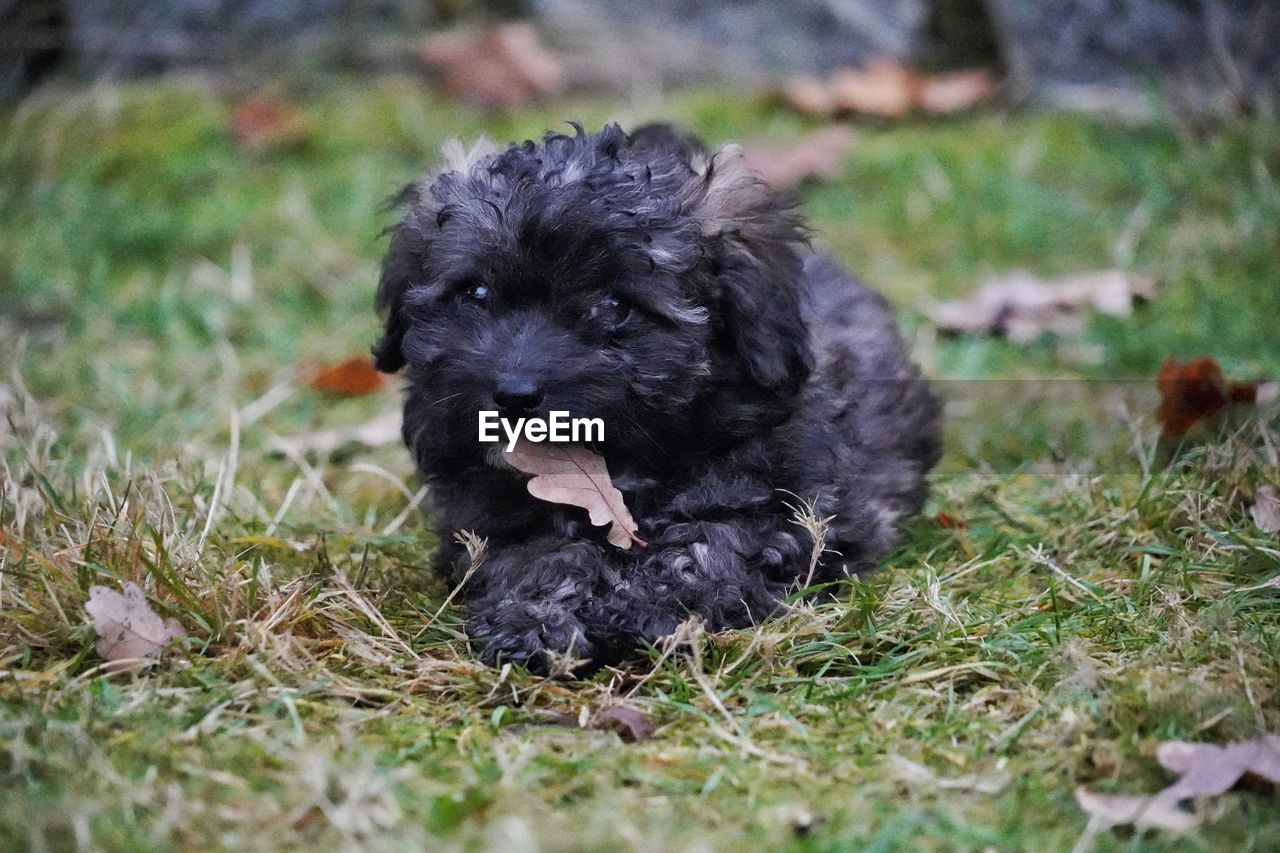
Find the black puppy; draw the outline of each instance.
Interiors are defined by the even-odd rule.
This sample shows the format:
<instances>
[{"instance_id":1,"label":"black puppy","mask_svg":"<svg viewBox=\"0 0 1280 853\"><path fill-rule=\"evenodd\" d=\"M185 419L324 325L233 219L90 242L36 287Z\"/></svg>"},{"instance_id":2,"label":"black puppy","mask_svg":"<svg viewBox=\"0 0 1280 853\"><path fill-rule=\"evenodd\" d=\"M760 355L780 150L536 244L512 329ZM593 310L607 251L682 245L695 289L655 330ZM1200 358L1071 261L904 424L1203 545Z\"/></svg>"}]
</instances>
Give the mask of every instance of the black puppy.
<instances>
[{"instance_id":1,"label":"black puppy","mask_svg":"<svg viewBox=\"0 0 1280 853\"><path fill-rule=\"evenodd\" d=\"M459 578L468 561L451 534L464 528L488 539L487 555L466 587L469 634L486 662L515 661L546 670L554 652L600 664L618 660L697 614L711 630L757 624L808 578L813 541L787 504L813 500L817 517L833 517L814 583L867 572L894 545L899 523L919 510L927 493L926 474L939 456L939 405L904 352L889 305L825 257L808 251L800 217L746 170L735 147L713 153L664 125L649 125L630 136L613 124L594 134L556 135L499 150L446 151L446 165L402 194L409 213L392 231L377 301L387 316L385 337L373 348L379 370L409 369L403 434L429 492L429 509L443 543L436 560ZM648 547L619 550L578 509L535 500L495 446L477 441L480 410L546 417L552 409L605 420L605 440L598 445Z\"/></svg>"}]
</instances>

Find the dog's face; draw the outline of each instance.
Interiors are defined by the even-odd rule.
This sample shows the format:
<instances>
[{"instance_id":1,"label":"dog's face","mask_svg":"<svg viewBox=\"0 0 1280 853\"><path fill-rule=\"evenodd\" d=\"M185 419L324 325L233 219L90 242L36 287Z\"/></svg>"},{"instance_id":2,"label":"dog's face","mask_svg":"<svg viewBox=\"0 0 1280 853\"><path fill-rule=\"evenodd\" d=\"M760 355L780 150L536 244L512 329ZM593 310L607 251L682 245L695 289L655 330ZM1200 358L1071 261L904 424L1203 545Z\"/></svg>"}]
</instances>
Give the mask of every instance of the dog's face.
<instances>
[{"instance_id":1,"label":"dog's face","mask_svg":"<svg viewBox=\"0 0 1280 853\"><path fill-rule=\"evenodd\" d=\"M721 409L726 429L764 418L803 383L811 361L797 297L800 277L795 219L757 183L723 157L706 158L668 133L632 140L614 125L594 135L558 136L497 152L456 152L434 180L407 189L408 215L393 231L378 297L387 314L387 333L374 350L379 369L393 371L409 364L412 389L404 430L424 466L482 458L491 446L477 442L477 412L495 409L508 418L546 416L553 409L604 420L606 453L650 455L663 438L692 431L709 406Z\"/></svg>"}]
</instances>

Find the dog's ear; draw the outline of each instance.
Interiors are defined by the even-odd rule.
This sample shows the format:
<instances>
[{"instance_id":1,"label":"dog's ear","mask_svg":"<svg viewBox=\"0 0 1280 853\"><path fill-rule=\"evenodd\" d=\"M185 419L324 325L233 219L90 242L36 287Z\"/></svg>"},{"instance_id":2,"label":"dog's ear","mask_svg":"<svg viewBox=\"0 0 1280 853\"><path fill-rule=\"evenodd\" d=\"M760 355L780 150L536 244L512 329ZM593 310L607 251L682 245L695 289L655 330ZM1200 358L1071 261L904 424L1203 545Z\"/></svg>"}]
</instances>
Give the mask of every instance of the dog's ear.
<instances>
[{"instance_id":1,"label":"dog's ear","mask_svg":"<svg viewBox=\"0 0 1280 853\"><path fill-rule=\"evenodd\" d=\"M429 238L439 229L443 202L433 196L433 183L458 179L485 165L499 150L482 135L471 147L464 146L457 138L447 140L442 147L440 164L421 181L410 184L388 201L387 209L408 210L404 220L383 232L391 236L389 249L383 261L377 297L377 309L385 315L385 332L372 349L376 369L390 373L396 372L407 363L403 353L403 340L410 323L406 298L409 291L423 276L423 264Z\"/></svg>"},{"instance_id":2,"label":"dog's ear","mask_svg":"<svg viewBox=\"0 0 1280 853\"><path fill-rule=\"evenodd\" d=\"M771 393L789 396L799 390L812 370L813 356L800 306L804 277L798 248L807 240L800 220L788 202L772 192L744 166L738 146L728 146L693 167L702 183L688 208L697 220L707 243L706 261L711 279L712 298L716 303L723 327L753 380Z\"/></svg>"},{"instance_id":3,"label":"dog's ear","mask_svg":"<svg viewBox=\"0 0 1280 853\"><path fill-rule=\"evenodd\" d=\"M420 240L416 236L410 222L407 220L387 230L391 237L389 249L383 260L376 302L379 312L385 316L384 333L371 349L375 366L379 371L394 373L406 365L402 344L410 324L406 296L420 270ZM416 188L410 187L401 196L406 196L416 192Z\"/></svg>"},{"instance_id":4,"label":"dog's ear","mask_svg":"<svg viewBox=\"0 0 1280 853\"><path fill-rule=\"evenodd\" d=\"M411 208L406 218L383 231L390 236L390 245L383 259L376 301L377 310L385 319L384 333L372 348L374 364L379 371L394 373L407 364L402 349L403 339L409 328L409 320L405 298L420 270L422 241L414 225L413 207L418 203L422 191L421 184L416 183L406 186L386 204L389 209Z\"/></svg>"}]
</instances>

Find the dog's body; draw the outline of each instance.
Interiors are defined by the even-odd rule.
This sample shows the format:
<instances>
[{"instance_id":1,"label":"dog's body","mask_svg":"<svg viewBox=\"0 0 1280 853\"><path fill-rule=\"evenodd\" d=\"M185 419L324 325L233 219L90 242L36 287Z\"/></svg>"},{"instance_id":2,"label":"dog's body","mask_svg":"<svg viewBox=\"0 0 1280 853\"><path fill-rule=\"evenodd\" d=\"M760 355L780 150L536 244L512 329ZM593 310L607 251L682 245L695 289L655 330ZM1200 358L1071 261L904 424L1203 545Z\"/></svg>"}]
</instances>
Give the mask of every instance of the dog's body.
<instances>
[{"instance_id":1,"label":"dog's body","mask_svg":"<svg viewBox=\"0 0 1280 853\"><path fill-rule=\"evenodd\" d=\"M767 617L796 587L870 570L895 543L899 522L919 511L939 448L939 406L906 356L888 304L823 256L805 251L799 220L728 152L709 156L697 142L658 125L628 135L611 125L596 135L557 136L496 152L458 156L431 180L406 191L410 214L394 231L378 297L388 316L387 335L374 350L381 370L410 366L404 433L430 494L430 513L444 543L436 559L459 577L468 560L451 535L464 528L489 539L485 557L466 587L469 633L486 661L512 660L545 669L551 651L604 664L669 634L693 613L713 629L748 626ZM527 479L477 440L477 411L496 408L531 415L561 410L606 421L602 453L648 545L625 551L610 545L581 509L538 501L523 488ZM823 558L810 578L812 536L793 519L798 501L813 501L817 518L831 517Z\"/></svg>"}]
</instances>

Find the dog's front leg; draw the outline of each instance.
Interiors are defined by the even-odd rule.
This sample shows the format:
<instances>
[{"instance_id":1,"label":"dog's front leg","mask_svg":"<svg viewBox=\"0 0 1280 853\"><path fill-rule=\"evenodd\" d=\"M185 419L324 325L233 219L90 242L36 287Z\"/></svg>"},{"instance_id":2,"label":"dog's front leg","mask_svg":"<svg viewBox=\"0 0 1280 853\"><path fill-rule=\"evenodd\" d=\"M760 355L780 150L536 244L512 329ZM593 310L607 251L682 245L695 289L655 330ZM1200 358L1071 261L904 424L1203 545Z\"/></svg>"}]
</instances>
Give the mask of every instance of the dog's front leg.
<instances>
[{"instance_id":1,"label":"dog's front leg","mask_svg":"<svg viewBox=\"0 0 1280 853\"><path fill-rule=\"evenodd\" d=\"M508 662L522 663L537 672L548 672L559 657L596 662L597 651L577 613L596 587L606 558L601 547L591 542L543 535L517 544L497 546L487 553L464 591L468 598L467 633L484 661L492 665Z\"/></svg>"},{"instance_id":2,"label":"dog's front leg","mask_svg":"<svg viewBox=\"0 0 1280 853\"><path fill-rule=\"evenodd\" d=\"M771 615L794 582L808 550L796 528L777 516L745 516L732 520L671 522L620 572L615 582L603 586L598 596L590 600L583 612L588 632L600 647L628 648L655 643L692 615L698 615L710 630L747 627Z\"/></svg>"}]
</instances>

